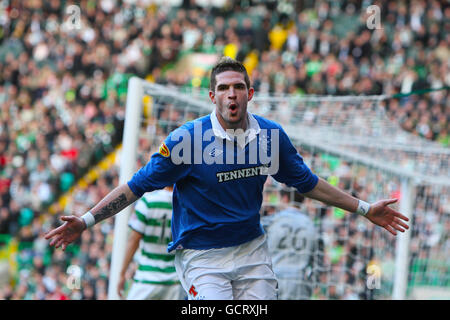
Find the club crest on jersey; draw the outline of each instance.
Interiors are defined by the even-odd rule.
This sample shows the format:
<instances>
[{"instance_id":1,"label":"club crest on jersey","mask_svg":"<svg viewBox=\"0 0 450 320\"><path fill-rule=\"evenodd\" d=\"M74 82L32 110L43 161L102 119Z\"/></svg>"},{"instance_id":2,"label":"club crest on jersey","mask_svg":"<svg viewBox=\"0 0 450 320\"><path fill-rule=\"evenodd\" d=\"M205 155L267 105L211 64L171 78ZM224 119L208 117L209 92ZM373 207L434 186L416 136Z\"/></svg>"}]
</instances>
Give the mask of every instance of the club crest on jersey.
<instances>
[{"instance_id":1,"label":"club crest on jersey","mask_svg":"<svg viewBox=\"0 0 450 320\"><path fill-rule=\"evenodd\" d=\"M167 158L168 157L170 156L170 152L168 148L165 144L166 143L162 143L160 147L159 148L159 152L162 156Z\"/></svg>"}]
</instances>

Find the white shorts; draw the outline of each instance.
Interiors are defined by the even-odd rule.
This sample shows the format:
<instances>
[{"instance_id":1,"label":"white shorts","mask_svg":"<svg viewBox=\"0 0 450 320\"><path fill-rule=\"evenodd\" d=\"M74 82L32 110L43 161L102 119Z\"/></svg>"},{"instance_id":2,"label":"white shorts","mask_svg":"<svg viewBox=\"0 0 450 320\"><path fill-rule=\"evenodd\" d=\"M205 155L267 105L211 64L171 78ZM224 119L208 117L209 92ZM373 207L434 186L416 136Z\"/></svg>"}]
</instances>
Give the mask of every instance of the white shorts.
<instances>
[{"instance_id":1,"label":"white shorts","mask_svg":"<svg viewBox=\"0 0 450 320\"><path fill-rule=\"evenodd\" d=\"M161 285L141 283L134 281L127 295L127 300L181 300L185 298L185 293L184 295L183 288L179 285Z\"/></svg>"},{"instance_id":2,"label":"white shorts","mask_svg":"<svg viewBox=\"0 0 450 320\"><path fill-rule=\"evenodd\" d=\"M277 299L278 284L272 268L272 263L270 258L265 234L253 240L237 246L216 249L200 250L184 249L175 251L175 267L182 285L190 300L272 300Z\"/></svg>"}]
</instances>

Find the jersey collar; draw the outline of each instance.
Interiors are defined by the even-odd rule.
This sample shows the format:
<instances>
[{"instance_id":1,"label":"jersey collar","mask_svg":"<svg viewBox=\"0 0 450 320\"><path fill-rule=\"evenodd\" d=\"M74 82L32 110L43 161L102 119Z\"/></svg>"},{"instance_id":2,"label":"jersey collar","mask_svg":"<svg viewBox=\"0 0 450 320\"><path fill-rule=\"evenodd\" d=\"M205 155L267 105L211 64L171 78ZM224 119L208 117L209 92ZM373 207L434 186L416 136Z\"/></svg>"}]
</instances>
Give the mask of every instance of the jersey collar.
<instances>
[{"instance_id":1,"label":"jersey collar","mask_svg":"<svg viewBox=\"0 0 450 320\"><path fill-rule=\"evenodd\" d=\"M259 134L260 130L261 130L258 122L250 112L247 112L248 122L249 124L247 130L243 133L245 137L243 145L239 143L243 139L238 139L238 135L234 135L230 132L225 131L219 122L216 113L214 109L210 116L213 131L216 137L217 137L231 141L233 141L236 139L239 145L242 149L251 141L256 138L257 134Z\"/></svg>"}]
</instances>

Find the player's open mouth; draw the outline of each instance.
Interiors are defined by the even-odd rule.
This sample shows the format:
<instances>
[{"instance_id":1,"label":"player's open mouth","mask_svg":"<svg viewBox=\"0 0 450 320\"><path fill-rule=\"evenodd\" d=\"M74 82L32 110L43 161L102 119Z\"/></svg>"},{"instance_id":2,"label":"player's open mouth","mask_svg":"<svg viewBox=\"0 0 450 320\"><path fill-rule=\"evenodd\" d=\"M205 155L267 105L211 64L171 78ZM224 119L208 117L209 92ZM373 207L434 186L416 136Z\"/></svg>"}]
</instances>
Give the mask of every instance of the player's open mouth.
<instances>
[{"instance_id":1,"label":"player's open mouth","mask_svg":"<svg viewBox=\"0 0 450 320\"><path fill-rule=\"evenodd\" d=\"M229 109L229 110L233 112L237 111L238 107L237 104L233 103L231 105L230 103L228 107Z\"/></svg>"}]
</instances>

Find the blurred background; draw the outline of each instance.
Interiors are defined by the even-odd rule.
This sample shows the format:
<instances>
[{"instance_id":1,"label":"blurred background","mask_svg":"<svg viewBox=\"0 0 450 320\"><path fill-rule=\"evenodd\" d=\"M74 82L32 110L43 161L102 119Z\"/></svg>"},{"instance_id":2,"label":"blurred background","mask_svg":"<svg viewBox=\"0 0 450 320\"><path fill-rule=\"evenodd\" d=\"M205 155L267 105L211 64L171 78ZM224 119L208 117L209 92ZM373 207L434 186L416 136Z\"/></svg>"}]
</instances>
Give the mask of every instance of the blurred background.
<instances>
[{"instance_id":1,"label":"blurred background","mask_svg":"<svg viewBox=\"0 0 450 320\"><path fill-rule=\"evenodd\" d=\"M119 157L122 138L128 80L133 76L189 94L205 92L209 85L209 70L221 55L226 55L243 62L246 66L257 94L277 97L385 95L382 105L386 117L401 130L445 150L449 148L450 24L450 5L448 1L345 1L193 0L189 1L113 0L88 1L40 0L16 1L1 0L0 5L0 299L107 299L108 275L110 265L114 219L109 219L84 232L81 238L64 252L50 247L42 234L60 224L59 217L64 214L83 214L118 184ZM310 299L365 299L390 298L391 282L384 291L370 290L365 284L366 268L376 254L370 251L368 241L375 241L380 247L393 246L393 240L383 241L374 236L371 229L333 210L305 201L304 208L320 227L328 269L316 277ZM428 186L419 190L415 204L408 281L410 298L449 298L450 276L450 199L448 187L436 190ZM143 137L139 141L139 167L145 164L154 148L174 128L198 115L168 111L166 103L157 108L147 95L144 99ZM300 151L307 163L323 177L347 177L349 164L309 149ZM261 215L272 215L280 206L280 187L269 179ZM342 187L368 199L376 186L360 182L358 188L342 179ZM368 29L366 8L372 4L380 8L380 25ZM384 274L392 273L393 251L377 255L385 259ZM371 180L367 170L357 168L359 180ZM448 179L448 152L442 179ZM383 196L395 195L396 187L391 187ZM350 253L362 259L344 260ZM389 180L374 176L375 184ZM340 275L337 279L330 277L332 273ZM265 113L276 112L274 107Z\"/></svg>"}]
</instances>

